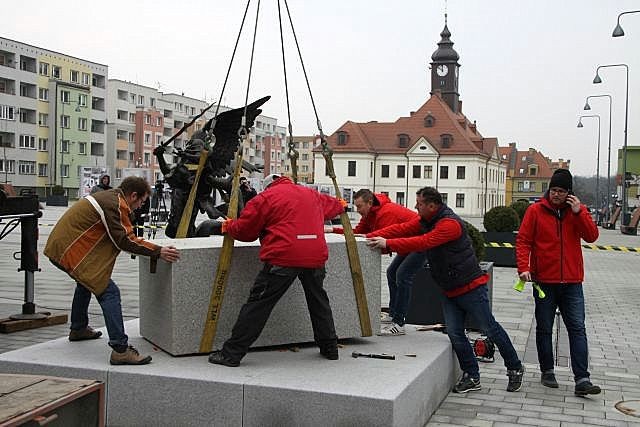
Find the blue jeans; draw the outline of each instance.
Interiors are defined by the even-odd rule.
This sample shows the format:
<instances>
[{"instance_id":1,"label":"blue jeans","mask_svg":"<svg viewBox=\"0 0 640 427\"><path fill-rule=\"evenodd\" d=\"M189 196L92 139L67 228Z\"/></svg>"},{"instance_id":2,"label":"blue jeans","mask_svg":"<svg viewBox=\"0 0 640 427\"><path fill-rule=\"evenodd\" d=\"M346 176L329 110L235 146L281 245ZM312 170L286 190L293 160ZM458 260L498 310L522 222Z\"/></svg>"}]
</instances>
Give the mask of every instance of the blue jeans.
<instances>
[{"instance_id":1,"label":"blue jeans","mask_svg":"<svg viewBox=\"0 0 640 427\"><path fill-rule=\"evenodd\" d=\"M395 323L401 326L405 324L405 317L408 310L411 294L411 289L414 277L418 269L423 267L426 259L426 252L413 252L406 255L401 255L397 254L388 267L386 272L389 290L390 299L389 304L389 313Z\"/></svg>"},{"instance_id":2,"label":"blue jeans","mask_svg":"<svg viewBox=\"0 0 640 427\"><path fill-rule=\"evenodd\" d=\"M487 286L481 286L462 295L452 298L444 297L443 304L443 312L448 335L458 359L461 369L471 377L479 380L479 369L477 360L464 328L465 318L468 314L473 316L487 336L494 342L500 353L508 370L519 369L522 365L509 337L499 323L497 323L491 311L489 304Z\"/></svg>"},{"instance_id":3,"label":"blue jeans","mask_svg":"<svg viewBox=\"0 0 640 427\"><path fill-rule=\"evenodd\" d=\"M556 308L559 308L568 333L570 350L571 365L575 381L591 377L588 371L588 346L585 327L585 311L583 289L582 284L555 284L549 285L539 284L547 296L542 299L538 298L537 293L534 289L536 328L536 342L539 364L542 372L554 369L554 361L552 339Z\"/></svg>"},{"instance_id":4,"label":"blue jeans","mask_svg":"<svg viewBox=\"0 0 640 427\"><path fill-rule=\"evenodd\" d=\"M121 351L127 348L128 344L128 337L125 332L122 314L120 291L114 281L110 279L108 285L105 291L101 294L95 296L102 310L109 338L109 346L117 350ZM71 310L71 330L81 330L87 327L89 322L88 313L88 309L92 294L87 288L78 283L75 290Z\"/></svg>"}]
</instances>

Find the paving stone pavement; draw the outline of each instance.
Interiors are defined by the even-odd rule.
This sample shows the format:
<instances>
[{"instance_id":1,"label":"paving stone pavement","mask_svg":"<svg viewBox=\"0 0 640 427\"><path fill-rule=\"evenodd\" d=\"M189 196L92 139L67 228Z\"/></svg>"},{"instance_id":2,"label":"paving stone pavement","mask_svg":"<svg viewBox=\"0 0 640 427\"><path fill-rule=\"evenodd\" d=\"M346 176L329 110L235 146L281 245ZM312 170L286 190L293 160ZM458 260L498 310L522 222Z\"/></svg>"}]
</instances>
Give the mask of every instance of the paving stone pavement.
<instances>
[{"instance_id":1,"label":"paving stone pavement","mask_svg":"<svg viewBox=\"0 0 640 427\"><path fill-rule=\"evenodd\" d=\"M559 366L555 369L561 388L551 389L541 386L534 345L533 297L530 292L517 293L511 289L516 277L515 268L494 267L493 307L495 316L510 336L527 370L522 389L516 393L506 393L506 370L498 353L494 364L481 364L482 390L461 395L449 393L426 426L500 426L517 425L556 426L581 426L588 425L621 426L640 424L640 419L620 412L613 406L619 401L640 400L640 329L637 322L640 317L640 253L625 253L584 249L586 275L584 285L586 304L586 323L589 342L591 379L603 388L603 393L589 398L580 398L573 395L573 377L568 365L568 350L564 331L560 332ZM20 312L24 290L24 273L16 271L19 264L11 255L20 249L20 232L19 227L0 241L0 319ZM35 273L35 300L39 311L68 312L73 292L74 283L41 255L40 264L41 272ZM113 278L121 287L124 313L131 318L138 317L137 261L124 253L118 259ZM0 335L0 353L68 335L68 324ZM618 230L601 230L598 243L640 248L640 237L621 235ZM53 223L59 218L65 208L47 207L41 220L39 247L41 253ZM97 327L103 325L100 308L93 298L90 308L91 324ZM388 301L388 292L383 272L382 301ZM383 257L383 265L388 265L390 257ZM470 219L477 227L482 220ZM396 340L403 337L389 337Z\"/></svg>"}]
</instances>

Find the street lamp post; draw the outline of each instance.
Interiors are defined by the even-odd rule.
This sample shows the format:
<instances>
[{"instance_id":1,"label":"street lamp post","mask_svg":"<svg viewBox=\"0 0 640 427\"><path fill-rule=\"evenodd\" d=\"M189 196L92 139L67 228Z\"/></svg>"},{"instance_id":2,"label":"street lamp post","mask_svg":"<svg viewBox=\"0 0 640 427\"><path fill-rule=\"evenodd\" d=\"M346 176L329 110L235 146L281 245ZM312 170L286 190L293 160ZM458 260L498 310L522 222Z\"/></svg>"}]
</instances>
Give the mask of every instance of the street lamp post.
<instances>
[{"instance_id":1,"label":"street lamp post","mask_svg":"<svg viewBox=\"0 0 640 427\"><path fill-rule=\"evenodd\" d=\"M623 12L619 14L617 20L617 24L612 34L612 37L621 37L625 35L625 34L620 24L620 20L621 16L627 14L640 13L640 10L634 10L636 11L631 11Z\"/></svg>"},{"instance_id":2,"label":"street lamp post","mask_svg":"<svg viewBox=\"0 0 640 427\"><path fill-rule=\"evenodd\" d=\"M600 68L617 67L625 66L626 72L626 84L625 107L624 137L622 159L622 216L621 225L627 225L627 198L626 177L627 145L628 114L629 83L629 68L627 64L621 63L623 64L610 64L597 66L596 75L593 81L594 84L598 84L602 82L599 73Z\"/></svg>"},{"instance_id":3,"label":"street lamp post","mask_svg":"<svg viewBox=\"0 0 640 427\"><path fill-rule=\"evenodd\" d=\"M611 195L610 182L611 158L611 136L612 108L612 97L606 93L601 95L597 95L587 96L584 107L584 110L591 110L589 103L589 98L607 97L609 101L609 122L608 145L607 170L607 194L606 198L607 206L607 211L605 220L608 220L611 209L610 199Z\"/></svg>"},{"instance_id":4,"label":"street lamp post","mask_svg":"<svg viewBox=\"0 0 640 427\"><path fill-rule=\"evenodd\" d=\"M593 115L583 115L579 116L579 120L577 126L578 128L582 128L583 126L581 119L584 118L597 118L598 122L598 132L597 147L597 151L596 180L595 205L598 210L600 205L599 194L599 185L600 169L599 171L600 163L600 135L601 131L600 126L600 115L595 114Z\"/></svg>"}]
</instances>

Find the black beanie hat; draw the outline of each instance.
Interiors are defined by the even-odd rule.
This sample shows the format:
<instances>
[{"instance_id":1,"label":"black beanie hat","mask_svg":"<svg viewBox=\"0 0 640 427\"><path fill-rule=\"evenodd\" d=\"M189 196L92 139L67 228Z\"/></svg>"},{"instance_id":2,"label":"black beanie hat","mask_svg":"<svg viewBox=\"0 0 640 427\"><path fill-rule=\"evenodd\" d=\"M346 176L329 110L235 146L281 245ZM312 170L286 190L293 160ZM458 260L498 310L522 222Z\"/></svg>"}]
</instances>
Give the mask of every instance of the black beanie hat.
<instances>
[{"instance_id":1,"label":"black beanie hat","mask_svg":"<svg viewBox=\"0 0 640 427\"><path fill-rule=\"evenodd\" d=\"M562 188L568 191L572 191L572 176L569 170L565 169L557 169L552 176L549 184L549 188L557 187Z\"/></svg>"}]
</instances>

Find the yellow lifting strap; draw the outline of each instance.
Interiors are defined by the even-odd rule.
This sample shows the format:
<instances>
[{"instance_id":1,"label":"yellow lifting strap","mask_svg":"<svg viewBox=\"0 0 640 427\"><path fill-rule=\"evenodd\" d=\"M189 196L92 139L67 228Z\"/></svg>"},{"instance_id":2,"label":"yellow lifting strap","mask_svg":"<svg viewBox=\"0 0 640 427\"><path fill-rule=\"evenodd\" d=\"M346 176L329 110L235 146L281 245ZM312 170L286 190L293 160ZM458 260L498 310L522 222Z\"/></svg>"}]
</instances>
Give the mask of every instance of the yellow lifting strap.
<instances>
[{"instance_id":1,"label":"yellow lifting strap","mask_svg":"<svg viewBox=\"0 0 640 427\"><path fill-rule=\"evenodd\" d=\"M202 353L207 353L211 351L214 342L225 290L228 279L234 245L234 240L230 235L226 234L224 236L212 289L209 306L200 343L199 351ZM240 146L235 158L235 166L232 184L232 188L227 217L233 219L237 218L239 195L239 181L243 160L243 153L244 141ZM248 145L248 133L244 137Z\"/></svg>"},{"instance_id":2,"label":"yellow lifting strap","mask_svg":"<svg viewBox=\"0 0 640 427\"><path fill-rule=\"evenodd\" d=\"M208 154L207 150L203 149L201 151L194 182L191 188L187 202L185 207L176 233L176 238L187 238L188 229L192 214L199 181L206 162ZM197 165L187 165L188 170L193 170L192 167Z\"/></svg>"}]
</instances>

